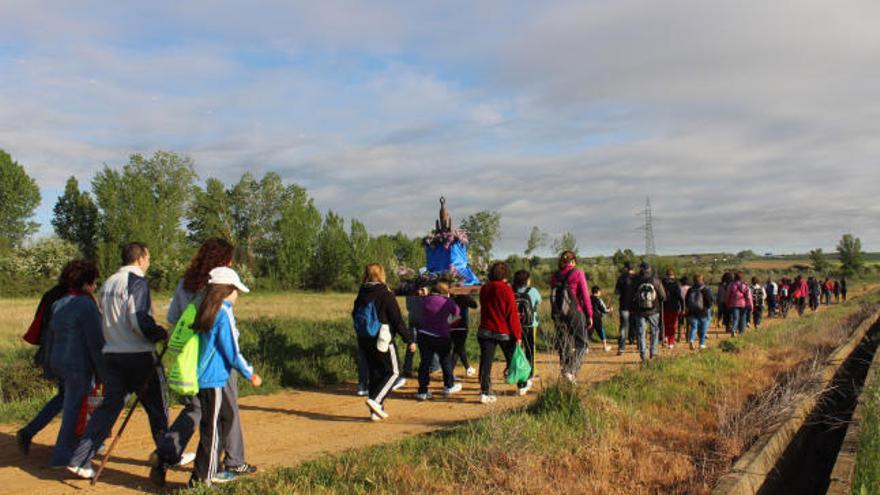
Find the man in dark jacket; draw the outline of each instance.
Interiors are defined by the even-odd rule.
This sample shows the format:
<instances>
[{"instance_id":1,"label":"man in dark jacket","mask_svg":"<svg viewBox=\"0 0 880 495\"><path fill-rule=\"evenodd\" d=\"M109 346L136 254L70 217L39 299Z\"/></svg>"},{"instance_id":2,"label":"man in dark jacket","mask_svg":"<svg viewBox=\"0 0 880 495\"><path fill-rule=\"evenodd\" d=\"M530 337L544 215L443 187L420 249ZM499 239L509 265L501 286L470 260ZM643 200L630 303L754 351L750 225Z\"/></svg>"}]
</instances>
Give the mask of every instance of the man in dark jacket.
<instances>
[{"instance_id":1,"label":"man in dark jacket","mask_svg":"<svg viewBox=\"0 0 880 495\"><path fill-rule=\"evenodd\" d=\"M635 284L635 273L630 262L625 262L623 271L617 280L615 287L615 292L619 297L619 322L618 355L622 355L628 339L630 344L634 343L635 335L635 319L631 312L632 308L633 293Z\"/></svg>"},{"instance_id":2,"label":"man in dark jacket","mask_svg":"<svg viewBox=\"0 0 880 495\"><path fill-rule=\"evenodd\" d=\"M657 355L660 335L660 313L667 296L664 288L660 280L654 276L651 267L645 262L641 262L639 272L632 298L632 310L636 317L636 324L640 357L644 364L648 358L653 358ZM651 335L651 345L649 356L645 341L647 328L650 327Z\"/></svg>"}]
</instances>

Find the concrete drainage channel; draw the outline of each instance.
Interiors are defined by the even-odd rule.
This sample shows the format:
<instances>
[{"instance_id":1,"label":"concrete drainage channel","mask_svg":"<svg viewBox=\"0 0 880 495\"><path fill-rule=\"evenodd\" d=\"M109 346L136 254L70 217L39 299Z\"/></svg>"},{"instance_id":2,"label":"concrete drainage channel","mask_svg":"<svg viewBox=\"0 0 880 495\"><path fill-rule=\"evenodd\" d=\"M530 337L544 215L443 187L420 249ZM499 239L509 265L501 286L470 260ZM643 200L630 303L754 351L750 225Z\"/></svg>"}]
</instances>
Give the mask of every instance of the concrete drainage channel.
<instances>
[{"instance_id":1,"label":"concrete drainage channel","mask_svg":"<svg viewBox=\"0 0 880 495\"><path fill-rule=\"evenodd\" d=\"M864 381L880 340L880 314L874 313L862 322L848 341L830 355L822 372L822 381L825 385L825 391L818 400L806 401L776 430L758 439L750 450L737 461L730 473L722 477L712 495L730 495L825 494L829 486L831 475Z\"/></svg>"}]
</instances>

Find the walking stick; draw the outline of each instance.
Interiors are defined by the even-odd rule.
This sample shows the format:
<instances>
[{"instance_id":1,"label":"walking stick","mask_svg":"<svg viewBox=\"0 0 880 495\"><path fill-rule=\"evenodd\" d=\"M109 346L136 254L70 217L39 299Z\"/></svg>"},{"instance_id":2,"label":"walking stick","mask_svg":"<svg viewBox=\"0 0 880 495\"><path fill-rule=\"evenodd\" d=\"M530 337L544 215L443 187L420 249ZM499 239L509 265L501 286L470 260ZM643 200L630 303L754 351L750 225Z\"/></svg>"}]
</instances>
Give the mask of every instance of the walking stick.
<instances>
[{"instance_id":1,"label":"walking stick","mask_svg":"<svg viewBox=\"0 0 880 495\"><path fill-rule=\"evenodd\" d=\"M129 408L123 421L112 441L109 447L102 458L101 463L90 483L91 486L96 485L118 441L122 435L133 413L140 401L140 394L137 394L134 401ZM161 364L162 359L168 348L167 343L158 356L158 362ZM141 392L144 393L152 376L146 379L146 381L142 387Z\"/></svg>"}]
</instances>

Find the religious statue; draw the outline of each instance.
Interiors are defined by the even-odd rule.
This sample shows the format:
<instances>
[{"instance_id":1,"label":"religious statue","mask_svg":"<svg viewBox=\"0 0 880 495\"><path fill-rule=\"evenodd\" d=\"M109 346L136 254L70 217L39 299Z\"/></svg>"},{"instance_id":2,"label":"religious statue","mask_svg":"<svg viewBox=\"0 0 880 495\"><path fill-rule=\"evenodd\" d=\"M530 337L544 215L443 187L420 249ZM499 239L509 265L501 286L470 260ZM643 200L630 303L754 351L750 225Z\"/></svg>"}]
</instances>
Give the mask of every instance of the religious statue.
<instances>
[{"instance_id":1,"label":"religious statue","mask_svg":"<svg viewBox=\"0 0 880 495\"><path fill-rule=\"evenodd\" d=\"M436 221L436 232L452 232L452 220L449 214L448 210L445 205L446 201L441 195L440 202L439 220Z\"/></svg>"}]
</instances>

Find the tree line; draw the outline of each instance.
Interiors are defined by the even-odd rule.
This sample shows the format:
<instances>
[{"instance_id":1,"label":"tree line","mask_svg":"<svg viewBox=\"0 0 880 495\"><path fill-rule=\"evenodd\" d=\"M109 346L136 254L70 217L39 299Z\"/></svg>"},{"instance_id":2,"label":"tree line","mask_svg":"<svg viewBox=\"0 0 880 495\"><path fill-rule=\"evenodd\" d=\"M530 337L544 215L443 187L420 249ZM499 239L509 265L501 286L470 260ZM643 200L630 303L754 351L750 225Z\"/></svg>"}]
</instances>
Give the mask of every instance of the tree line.
<instances>
[{"instance_id":1,"label":"tree line","mask_svg":"<svg viewBox=\"0 0 880 495\"><path fill-rule=\"evenodd\" d=\"M250 282L267 289L354 289L367 262L377 261L389 268L390 283L397 283L399 269L417 269L425 264L422 239L404 233L371 235L363 223L354 217L347 221L332 209L322 214L305 188L297 184L285 184L279 174L269 171L261 179L246 171L233 185L212 177L200 184L192 158L169 151L156 151L151 157L133 153L122 167L114 168L105 164L91 180L90 191L82 189L77 178L71 176L53 208L52 226L57 237L25 247L25 240L40 228L32 217L41 200L38 184L9 154L0 149L0 273L18 273L33 277L46 277L74 255L97 261L103 275L115 271L121 246L132 240L142 240L150 246L152 255L151 276L159 288L172 288L200 242L210 237L223 237L237 246L236 266ZM474 268L485 267L492 258L493 247L501 233L499 212L482 210L465 218L459 226L468 232L470 254ZM537 253L549 248L554 252L579 251L576 237L570 231L553 240L536 225L531 229L523 254L507 258L518 267L536 269L542 260ZM853 276L864 270L865 262L860 239L845 233L836 248L842 274ZM640 257L630 249L617 249L610 261L618 268L626 262L635 264ZM826 272L831 266L821 248L809 253L815 271ZM755 257L752 251L743 251L734 256L740 260Z\"/></svg>"},{"instance_id":2,"label":"tree line","mask_svg":"<svg viewBox=\"0 0 880 495\"><path fill-rule=\"evenodd\" d=\"M80 256L97 261L103 275L115 272L121 247L132 240L145 241L151 250L151 277L160 288L169 288L179 277L199 243L210 237L222 237L236 245L236 267L257 286L270 289L349 289L357 286L365 263L377 261L388 267L392 284L396 282L399 269L406 267L414 269L425 265L422 238L403 233L371 235L364 224L355 217L347 220L331 209L322 214L303 186L285 183L276 172L267 172L261 179L246 171L234 185L212 177L200 184L191 157L167 151L159 151L149 156L134 153L123 167L115 168L105 164L91 181L91 191L84 190L75 176L69 178L53 209L52 226L57 237L76 246ZM3 172L0 192L3 196L0 224L5 242L0 250L22 249L25 239L39 229L31 219L41 197L35 181L6 153L0 150L0 166ZM472 254L481 259L490 260L492 248L500 233L500 216L494 211L480 211L462 220L461 227L469 231Z\"/></svg>"}]
</instances>

